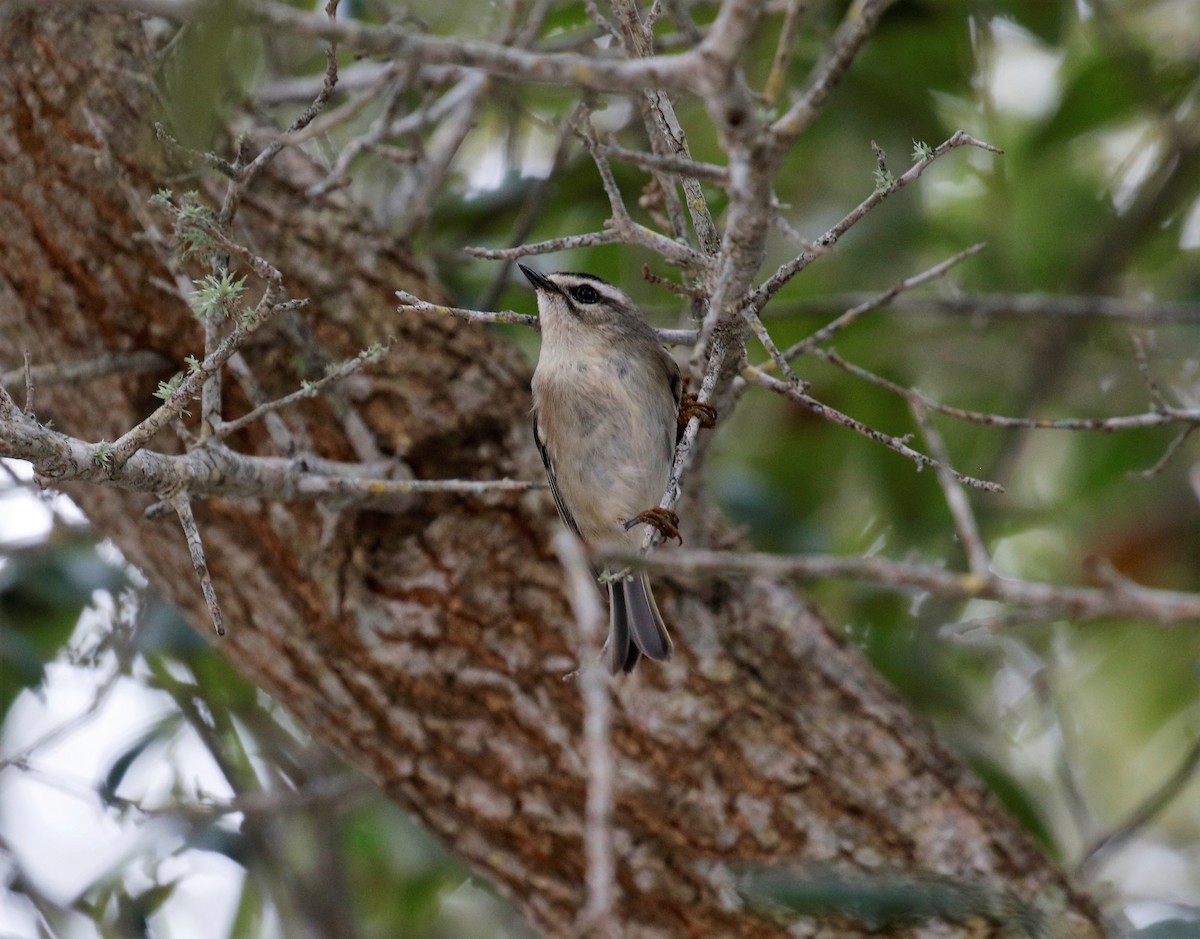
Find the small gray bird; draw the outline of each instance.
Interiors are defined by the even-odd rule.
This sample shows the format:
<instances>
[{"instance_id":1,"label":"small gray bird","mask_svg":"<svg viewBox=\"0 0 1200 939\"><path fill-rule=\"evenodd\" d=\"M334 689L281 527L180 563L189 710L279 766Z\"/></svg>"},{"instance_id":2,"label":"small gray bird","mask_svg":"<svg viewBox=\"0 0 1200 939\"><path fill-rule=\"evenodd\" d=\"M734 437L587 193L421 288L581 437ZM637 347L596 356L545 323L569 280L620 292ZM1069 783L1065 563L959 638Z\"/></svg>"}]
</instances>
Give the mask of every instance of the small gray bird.
<instances>
[{"instance_id":1,"label":"small gray bird","mask_svg":"<svg viewBox=\"0 0 1200 939\"><path fill-rule=\"evenodd\" d=\"M641 522L652 524L665 534L677 537L675 514L656 508L667 485L678 435L681 381L679 368L640 311L624 293L601 278L581 273L543 273L518 265L536 290L542 341L532 386L535 438L548 474L549 484L563 522L589 545L616 545L636 549L642 542ZM673 647L644 573L609 583L610 626L604 654L611 672L631 672L641 657L666 661Z\"/></svg>"}]
</instances>

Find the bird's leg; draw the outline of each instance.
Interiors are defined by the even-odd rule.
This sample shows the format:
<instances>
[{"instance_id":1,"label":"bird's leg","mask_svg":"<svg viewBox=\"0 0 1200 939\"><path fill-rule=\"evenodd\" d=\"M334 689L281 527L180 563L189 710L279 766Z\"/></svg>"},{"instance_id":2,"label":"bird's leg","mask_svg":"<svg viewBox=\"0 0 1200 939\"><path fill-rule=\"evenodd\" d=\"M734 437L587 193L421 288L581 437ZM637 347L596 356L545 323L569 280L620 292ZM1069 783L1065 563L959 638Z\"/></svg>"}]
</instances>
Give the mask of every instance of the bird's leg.
<instances>
[{"instance_id":1,"label":"bird's leg","mask_svg":"<svg viewBox=\"0 0 1200 939\"><path fill-rule=\"evenodd\" d=\"M666 538L675 538L682 546L683 540L678 530L679 516L673 511L659 507L653 507L631 518L624 523L624 528L628 530L639 523L651 525Z\"/></svg>"}]
</instances>

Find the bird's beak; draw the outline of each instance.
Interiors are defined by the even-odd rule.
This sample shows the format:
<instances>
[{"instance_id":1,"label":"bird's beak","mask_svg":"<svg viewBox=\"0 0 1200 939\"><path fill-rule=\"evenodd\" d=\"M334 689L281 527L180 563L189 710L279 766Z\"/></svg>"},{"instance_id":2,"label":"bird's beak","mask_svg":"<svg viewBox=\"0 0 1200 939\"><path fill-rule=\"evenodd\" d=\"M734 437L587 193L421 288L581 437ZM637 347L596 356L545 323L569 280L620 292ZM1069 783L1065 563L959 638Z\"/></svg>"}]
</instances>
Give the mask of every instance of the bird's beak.
<instances>
[{"instance_id":1,"label":"bird's beak","mask_svg":"<svg viewBox=\"0 0 1200 939\"><path fill-rule=\"evenodd\" d=\"M543 274L522 264L518 263L519 268L536 290L543 290L555 293L562 293L557 285Z\"/></svg>"}]
</instances>

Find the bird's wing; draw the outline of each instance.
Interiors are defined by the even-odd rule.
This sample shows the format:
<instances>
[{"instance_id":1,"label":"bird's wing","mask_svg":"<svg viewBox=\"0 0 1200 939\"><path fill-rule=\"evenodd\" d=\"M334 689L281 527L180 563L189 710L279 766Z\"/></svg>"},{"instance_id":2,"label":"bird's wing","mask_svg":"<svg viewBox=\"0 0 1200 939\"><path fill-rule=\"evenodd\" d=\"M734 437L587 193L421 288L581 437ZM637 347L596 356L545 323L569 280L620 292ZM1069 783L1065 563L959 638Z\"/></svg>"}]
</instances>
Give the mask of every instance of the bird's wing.
<instances>
[{"instance_id":1,"label":"bird's wing","mask_svg":"<svg viewBox=\"0 0 1200 939\"><path fill-rule=\"evenodd\" d=\"M562 521L574 534L582 540L582 536L576 522L566 504L558 487L555 470L546 447L539 432L537 416L535 412L533 423L534 440L546 470L549 486Z\"/></svg>"},{"instance_id":2,"label":"bird's wing","mask_svg":"<svg viewBox=\"0 0 1200 939\"><path fill-rule=\"evenodd\" d=\"M682 380L680 368L668 351L663 346L661 359L667 382L667 385L672 402L672 412L678 415L682 400ZM683 435L684 425L677 426L675 445L677 446Z\"/></svg>"}]
</instances>

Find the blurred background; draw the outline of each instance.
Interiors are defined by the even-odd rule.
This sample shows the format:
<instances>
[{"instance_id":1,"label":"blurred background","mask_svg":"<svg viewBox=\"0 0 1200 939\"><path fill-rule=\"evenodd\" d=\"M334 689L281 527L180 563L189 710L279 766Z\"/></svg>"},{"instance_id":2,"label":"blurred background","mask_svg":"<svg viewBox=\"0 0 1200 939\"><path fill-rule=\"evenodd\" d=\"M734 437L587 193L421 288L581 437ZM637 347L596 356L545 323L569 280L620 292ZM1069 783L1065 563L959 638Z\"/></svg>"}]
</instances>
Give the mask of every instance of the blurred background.
<instances>
[{"instance_id":1,"label":"blurred background","mask_svg":"<svg viewBox=\"0 0 1200 939\"><path fill-rule=\"evenodd\" d=\"M1154 409L1134 346L1168 405L1200 406L1200 0L910 1L894 7L776 182L784 220L763 276L815 239L875 189L876 143L896 176L911 165L915 142L936 145L960 128L1005 152L955 150L878 208L777 296L765 318L779 346L797 342L859 300L983 240L989 247L941 280L864 317L834 341L843 358L953 406L1001 415L1106 418ZM338 760L310 741L267 697L239 679L86 525L67 500L32 488L26 464L6 463L0 476L0 937L523 937L531 934L500 900ZM1200 920L1200 629L1133 622L1046 622L980 601L960 603L832 581L808 586L814 600L936 727L1052 856L1134 926ZM490 81L465 128L417 127L340 167L352 193L432 266L463 307L533 311L534 301L505 264L465 256L463 246L501 247L599 229L610 211L591 158L563 127L579 101L570 90ZM935 416L955 467L1003 485L1006 493L969 495L997 573L1060 584L1082 583L1087 559L1104 558L1139 584L1200 591L1200 449L1187 439L1161 464L1182 426L1119 432L1009 430ZM965 569L964 554L937 480L890 451L762 392L749 392L714 434L707 490L759 550L893 557ZM320 46L238 28L215 6L203 25L171 43L177 66L167 119L207 147L220 127L285 126L318 89L325 60ZM623 285L664 327L689 324L683 302L641 275L671 273L633 248L612 245L536 259L541 270L585 270ZM905 400L808 356L796 364L818 399L890 434L920 433ZM363 1L339 13L451 35L494 38L506 4ZM403 116L445 89L415 85L374 103L304 146L329 166L389 108ZM541 34L547 48L593 49L599 31L582 3L553 3ZM845 10L843 3L817 2L804 17L789 78L798 87ZM594 99L592 123L627 146L644 147L640 116L627 100ZM696 159L725 162L702 108L683 99L678 111ZM657 208L644 171L613 163L628 204L649 224ZM763 87L787 3L773 4L749 80ZM344 54L339 106L384 65ZM417 174L411 154L446 153L441 175ZM1124 297L1130 317L1107 317L1095 297ZM537 337L517 327L497 327L535 357ZM700 29L714 16L715 3L684 3ZM0 347L0 372L19 366L20 351ZM665 17L658 36L666 50L679 38ZM165 45L175 30L162 22L151 29ZM705 190L718 220L724 195Z\"/></svg>"}]
</instances>

